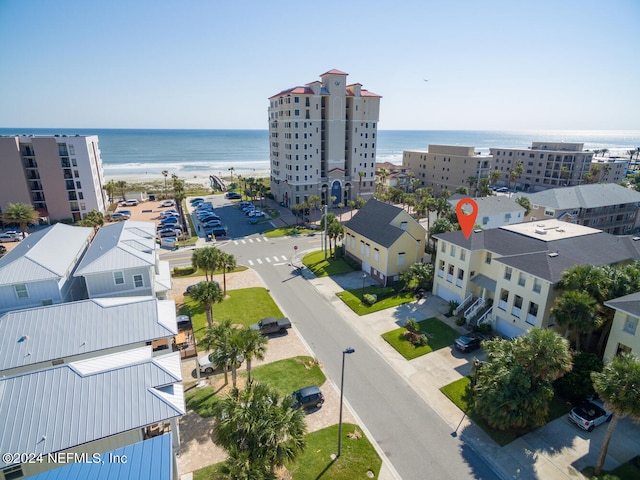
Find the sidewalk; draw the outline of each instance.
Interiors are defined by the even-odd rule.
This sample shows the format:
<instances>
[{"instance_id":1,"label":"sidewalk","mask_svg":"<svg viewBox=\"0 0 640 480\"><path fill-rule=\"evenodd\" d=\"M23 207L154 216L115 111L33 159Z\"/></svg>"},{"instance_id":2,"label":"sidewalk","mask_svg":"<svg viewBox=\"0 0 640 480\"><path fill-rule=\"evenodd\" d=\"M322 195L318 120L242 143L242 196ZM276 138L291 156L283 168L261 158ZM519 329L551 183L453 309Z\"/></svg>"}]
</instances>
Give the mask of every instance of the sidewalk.
<instances>
[{"instance_id":1,"label":"sidewalk","mask_svg":"<svg viewBox=\"0 0 640 480\"><path fill-rule=\"evenodd\" d=\"M559 418L503 447L499 446L479 427L474 424L438 389L470 373L472 356L465 356L450 348L444 348L424 356L408 361L382 339L381 334L403 325L409 317L420 321L434 316L463 334L467 329L456 325L453 320L444 316L448 309L448 303L438 297L429 296L419 301L360 317L334 295L339 291L362 288L362 271L332 277L313 278L311 273L305 276L342 316L389 364L441 417L450 426L453 436L458 435L489 463L502 479L525 479L564 480L584 478L579 471L588 465L594 465L606 427L587 433L567 424L566 416ZM640 444L639 427L624 418L620 423L609 449L605 469L612 469L633 457ZM380 479L393 479L390 469L383 469L387 459L382 455L384 461Z\"/></svg>"}]
</instances>

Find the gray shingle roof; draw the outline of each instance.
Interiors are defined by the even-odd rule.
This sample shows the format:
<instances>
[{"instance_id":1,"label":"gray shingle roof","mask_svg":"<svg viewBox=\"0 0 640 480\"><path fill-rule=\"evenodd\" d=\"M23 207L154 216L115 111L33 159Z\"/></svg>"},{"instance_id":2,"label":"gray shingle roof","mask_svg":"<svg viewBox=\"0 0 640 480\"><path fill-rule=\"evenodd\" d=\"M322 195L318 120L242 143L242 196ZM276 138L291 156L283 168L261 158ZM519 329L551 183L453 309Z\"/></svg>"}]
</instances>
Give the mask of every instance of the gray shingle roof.
<instances>
[{"instance_id":1,"label":"gray shingle roof","mask_svg":"<svg viewBox=\"0 0 640 480\"><path fill-rule=\"evenodd\" d=\"M610 300L605 302L605 305L611 308L622 311L628 314L633 316L640 317L640 292L636 292L625 296Z\"/></svg>"},{"instance_id":2,"label":"gray shingle roof","mask_svg":"<svg viewBox=\"0 0 640 480\"><path fill-rule=\"evenodd\" d=\"M161 301L151 297L119 297L115 298L94 299L53 305L10 312L0 317L0 371L82 354L169 337L177 334L174 300Z\"/></svg>"},{"instance_id":3,"label":"gray shingle roof","mask_svg":"<svg viewBox=\"0 0 640 480\"><path fill-rule=\"evenodd\" d=\"M524 214L525 209L513 200L505 196L491 196L489 197L484 197L472 198L478 206L478 211L477 218L480 219L484 216L488 216L501 214L522 212ZM452 206L454 210L461 199L469 197L457 194L450 197L448 201ZM476 223L481 223L477 221Z\"/></svg>"},{"instance_id":4,"label":"gray shingle roof","mask_svg":"<svg viewBox=\"0 0 640 480\"><path fill-rule=\"evenodd\" d=\"M60 223L31 234L20 242L15 248L0 259L0 285L6 285L39 281L61 278L74 267L76 260L84 249L93 233L93 229L89 227L74 227Z\"/></svg>"},{"instance_id":5,"label":"gray shingle roof","mask_svg":"<svg viewBox=\"0 0 640 480\"><path fill-rule=\"evenodd\" d=\"M344 224L344 226L380 245L384 247L389 247L402 235L403 230L390 224L403 210L394 206L371 198L358 212L354 217Z\"/></svg>"},{"instance_id":6,"label":"gray shingle roof","mask_svg":"<svg viewBox=\"0 0 640 480\"><path fill-rule=\"evenodd\" d=\"M81 276L89 274L120 270L155 265L155 244L156 229L155 224L151 222L124 221L102 227L98 232L73 276Z\"/></svg>"},{"instance_id":7,"label":"gray shingle roof","mask_svg":"<svg viewBox=\"0 0 640 480\"><path fill-rule=\"evenodd\" d=\"M560 280L562 272L574 266L588 264L597 266L631 260L640 260L640 241L635 241L630 236L615 236L596 230L592 233L547 241L530 237L504 228L497 228L483 231L474 231L467 240L460 231L435 235L434 237L472 251L487 250L500 256L496 261L555 283Z\"/></svg>"},{"instance_id":8,"label":"gray shingle roof","mask_svg":"<svg viewBox=\"0 0 640 480\"><path fill-rule=\"evenodd\" d=\"M595 208L613 205L636 203L640 203L640 192L612 183L607 183L603 184L592 184L569 187L554 188L532 194L522 193L517 194L528 198L532 204L543 206L559 210L581 208Z\"/></svg>"},{"instance_id":9,"label":"gray shingle roof","mask_svg":"<svg viewBox=\"0 0 640 480\"><path fill-rule=\"evenodd\" d=\"M1 452L18 452L40 454L55 452L176 417L185 414L183 386L176 383L181 381L179 352L151 358L151 347L145 347L147 357L143 359L137 350L101 357L102 361L88 360L0 379L0 448ZM0 459L0 470L8 465Z\"/></svg>"}]
</instances>

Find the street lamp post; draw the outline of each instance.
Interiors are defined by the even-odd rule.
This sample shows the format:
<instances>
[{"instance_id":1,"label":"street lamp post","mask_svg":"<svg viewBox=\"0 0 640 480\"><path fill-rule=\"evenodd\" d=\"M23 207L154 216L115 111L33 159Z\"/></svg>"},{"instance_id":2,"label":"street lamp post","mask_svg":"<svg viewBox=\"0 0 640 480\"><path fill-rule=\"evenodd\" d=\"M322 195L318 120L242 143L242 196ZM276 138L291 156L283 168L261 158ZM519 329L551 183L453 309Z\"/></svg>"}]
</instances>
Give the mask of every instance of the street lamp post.
<instances>
[{"instance_id":1,"label":"street lamp post","mask_svg":"<svg viewBox=\"0 0 640 480\"><path fill-rule=\"evenodd\" d=\"M342 373L341 377L340 398L339 423L338 449L336 459L340 457L341 453L342 439L342 422L343 400L343 396L344 374L345 358L346 354L351 354L355 352L354 348L349 347L343 351L342 362Z\"/></svg>"},{"instance_id":2,"label":"street lamp post","mask_svg":"<svg viewBox=\"0 0 640 480\"><path fill-rule=\"evenodd\" d=\"M362 276L362 291L361 295L363 303L364 303L364 297L365 281L367 276L366 273L363 273Z\"/></svg>"}]
</instances>

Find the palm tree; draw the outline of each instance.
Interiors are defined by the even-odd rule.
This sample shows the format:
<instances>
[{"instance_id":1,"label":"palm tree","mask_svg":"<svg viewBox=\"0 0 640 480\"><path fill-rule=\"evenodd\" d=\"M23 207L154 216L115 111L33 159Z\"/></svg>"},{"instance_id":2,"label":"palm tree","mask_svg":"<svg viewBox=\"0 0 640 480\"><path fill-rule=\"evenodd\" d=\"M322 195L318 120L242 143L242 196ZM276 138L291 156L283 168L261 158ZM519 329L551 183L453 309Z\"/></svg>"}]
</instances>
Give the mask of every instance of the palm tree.
<instances>
[{"instance_id":1,"label":"palm tree","mask_svg":"<svg viewBox=\"0 0 640 480\"><path fill-rule=\"evenodd\" d=\"M509 169L509 182L514 184L514 190L517 185L517 181L520 179L524 172L524 169L522 160L516 160L513 168Z\"/></svg>"},{"instance_id":2,"label":"palm tree","mask_svg":"<svg viewBox=\"0 0 640 480\"><path fill-rule=\"evenodd\" d=\"M580 338L582 334L589 334L589 338L587 341L587 349L590 345L590 338L593 330L601 325L601 320L599 316L599 306L596 300L590 295L582 291L574 290L564 291L556 300L556 303L550 314L555 318L560 326L565 326L565 338L568 338L569 334L573 333L575 340L576 350L580 350Z\"/></svg>"},{"instance_id":3,"label":"palm tree","mask_svg":"<svg viewBox=\"0 0 640 480\"><path fill-rule=\"evenodd\" d=\"M103 189L107 192L109 202L112 203L113 201L114 194L118 188L117 184L114 180L110 180L104 185Z\"/></svg>"},{"instance_id":4,"label":"palm tree","mask_svg":"<svg viewBox=\"0 0 640 480\"><path fill-rule=\"evenodd\" d=\"M235 168L233 166L228 168L228 171L230 171L231 177L231 182L233 182L233 174L235 170Z\"/></svg>"},{"instance_id":5,"label":"palm tree","mask_svg":"<svg viewBox=\"0 0 640 480\"><path fill-rule=\"evenodd\" d=\"M121 198L124 202L125 198L126 200L125 195L127 187L127 182L123 180L120 180L116 182L116 186L119 190L121 194Z\"/></svg>"},{"instance_id":6,"label":"palm tree","mask_svg":"<svg viewBox=\"0 0 640 480\"><path fill-rule=\"evenodd\" d=\"M91 210L82 220L75 224L79 226L92 227L97 231L105 222L104 216L102 213L95 209Z\"/></svg>"},{"instance_id":7,"label":"palm tree","mask_svg":"<svg viewBox=\"0 0 640 480\"><path fill-rule=\"evenodd\" d=\"M358 190L358 197L362 196L361 195L362 187L362 180L365 175L365 172L361 171L358 171L359 180L358 185L359 185Z\"/></svg>"},{"instance_id":8,"label":"palm tree","mask_svg":"<svg viewBox=\"0 0 640 480\"><path fill-rule=\"evenodd\" d=\"M187 226L185 223L185 219L182 202L186 197L185 189L184 180L179 179L176 174L172 174L173 192L173 196L179 213L179 217L183 227L183 231L186 232Z\"/></svg>"},{"instance_id":9,"label":"palm tree","mask_svg":"<svg viewBox=\"0 0 640 480\"><path fill-rule=\"evenodd\" d=\"M246 361L247 375L247 381L251 383L251 373L252 361L253 359L262 360L265 358L268 341L269 340L258 331L245 328L239 331L240 341L240 348Z\"/></svg>"},{"instance_id":10,"label":"palm tree","mask_svg":"<svg viewBox=\"0 0 640 480\"><path fill-rule=\"evenodd\" d=\"M333 253L335 259L337 248L337 241L339 241L343 238L344 234L344 230L343 226L336 217L335 221L331 222L328 227L328 235L331 242L332 238L334 243L334 248Z\"/></svg>"},{"instance_id":11,"label":"palm tree","mask_svg":"<svg viewBox=\"0 0 640 480\"><path fill-rule=\"evenodd\" d=\"M349 200L347 203L348 207L352 210L350 211L351 215L350 218L353 218L353 211L356 207L356 201L354 200Z\"/></svg>"},{"instance_id":12,"label":"palm tree","mask_svg":"<svg viewBox=\"0 0 640 480\"><path fill-rule=\"evenodd\" d=\"M307 204L308 203L312 213L314 209L317 209L322 200L319 196L315 195L311 195L307 200Z\"/></svg>"},{"instance_id":13,"label":"palm tree","mask_svg":"<svg viewBox=\"0 0 640 480\"><path fill-rule=\"evenodd\" d=\"M531 201L526 197L521 196L515 199L515 203L516 203L525 209L525 218L531 212L532 206Z\"/></svg>"},{"instance_id":14,"label":"palm tree","mask_svg":"<svg viewBox=\"0 0 640 480\"><path fill-rule=\"evenodd\" d=\"M213 275L215 271L219 269L221 264L220 257L222 253L217 247L206 247L204 248L195 249L192 254L192 265L195 271L201 268L204 272L206 281L213 280Z\"/></svg>"},{"instance_id":15,"label":"palm tree","mask_svg":"<svg viewBox=\"0 0 640 480\"><path fill-rule=\"evenodd\" d=\"M476 194L476 195L480 197L485 197L489 196L493 194L492 190L489 187L489 179L485 178L481 178L478 183L478 190Z\"/></svg>"},{"instance_id":16,"label":"palm tree","mask_svg":"<svg viewBox=\"0 0 640 480\"><path fill-rule=\"evenodd\" d=\"M222 302L224 296L218 282L206 281L194 286L190 293L192 298L200 303L205 311L207 318L207 323L209 327L213 326L213 304Z\"/></svg>"},{"instance_id":17,"label":"palm tree","mask_svg":"<svg viewBox=\"0 0 640 480\"><path fill-rule=\"evenodd\" d=\"M469 176L467 179L467 183L469 184L469 191L474 188L475 185L476 189L477 191L477 181L478 181L477 177L473 176Z\"/></svg>"},{"instance_id":18,"label":"palm tree","mask_svg":"<svg viewBox=\"0 0 640 480\"><path fill-rule=\"evenodd\" d=\"M612 418L605 434L595 468L595 475L601 474L610 441L620 418L629 416L636 422L640 420L640 371L640 360L629 353L623 353L613 358L604 368L602 372L592 372L591 376L594 384L594 388L609 410L613 412Z\"/></svg>"},{"instance_id":19,"label":"palm tree","mask_svg":"<svg viewBox=\"0 0 640 480\"><path fill-rule=\"evenodd\" d=\"M302 409L291 409L292 400L289 396L281 400L278 393L269 386L250 381L242 392L235 387L231 393L219 401L215 408L215 420L213 430L215 443L231 454L234 460L243 459L247 462L244 471L256 471L261 473L261 478L273 478L275 468L293 461L304 449L306 445L305 435L306 431L305 414Z\"/></svg>"},{"instance_id":20,"label":"palm tree","mask_svg":"<svg viewBox=\"0 0 640 480\"><path fill-rule=\"evenodd\" d=\"M603 148L601 151L602 156L604 156L608 154L609 153L609 149Z\"/></svg>"},{"instance_id":21,"label":"palm tree","mask_svg":"<svg viewBox=\"0 0 640 480\"><path fill-rule=\"evenodd\" d=\"M594 298L598 304L602 304L608 297L609 279L606 273L602 268L590 265L578 265L563 272L562 277L555 288L566 290L577 290L586 292Z\"/></svg>"},{"instance_id":22,"label":"palm tree","mask_svg":"<svg viewBox=\"0 0 640 480\"><path fill-rule=\"evenodd\" d=\"M167 178L169 173L168 170L164 170L161 172L164 177L164 198L166 198L167 194Z\"/></svg>"},{"instance_id":23,"label":"palm tree","mask_svg":"<svg viewBox=\"0 0 640 480\"><path fill-rule=\"evenodd\" d=\"M9 203L2 214L2 220L6 223L15 223L19 224L23 239L24 237L29 225L34 225L38 223L39 217L38 213L31 204L21 203Z\"/></svg>"},{"instance_id":24,"label":"palm tree","mask_svg":"<svg viewBox=\"0 0 640 480\"><path fill-rule=\"evenodd\" d=\"M220 252L220 254L218 257L218 264L219 268L223 270L223 295L226 296L226 275L227 271L233 270L236 266L236 261L235 257L231 254L224 252Z\"/></svg>"},{"instance_id":25,"label":"palm tree","mask_svg":"<svg viewBox=\"0 0 640 480\"><path fill-rule=\"evenodd\" d=\"M228 385L228 371L232 357L238 363L237 359L239 352L236 351L233 339L234 334L237 329L233 328L232 321L228 318L219 323L210 325L209 324L199 344L207 350L213 351L208 357L215 367L224 371L225 385Z\"/></svg>"},{"instance_id":26,"label":"palm tree","mask_svg":"<svg viewBox=\"0 0 640 480\"><path fill-rule=\"evenodd\" d=\"M502 172L500 170L496 169L492 171L490 175L490 180L491 184L495 184L502 176Z\"/></svg>"}]
</instances>

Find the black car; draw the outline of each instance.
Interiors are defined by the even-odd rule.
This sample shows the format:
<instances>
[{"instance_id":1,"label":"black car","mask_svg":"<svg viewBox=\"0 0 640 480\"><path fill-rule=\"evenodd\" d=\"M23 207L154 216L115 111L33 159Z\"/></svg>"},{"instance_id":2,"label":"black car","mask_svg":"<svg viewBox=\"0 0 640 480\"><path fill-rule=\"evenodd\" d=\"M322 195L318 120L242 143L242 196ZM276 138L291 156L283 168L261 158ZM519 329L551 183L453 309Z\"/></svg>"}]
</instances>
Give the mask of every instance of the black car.
<instances>
[{"instance_id":1,"label":"black car","mask_svg":"<svg viewBox=\"0 0 640 480\"><path fill-rule=\"evenodd\" d=\"M324 397L318 386L309 386L296 391L292 395L293 401L292 408L296 409L301 408L308 408L312 407L321 408L324 402Z\"/></svg>"},{"instance_id":2,"label":"black car","mask_svg":"<svg viewBox=\"0 0 640 480\"><path fill-rule=\"evenodd\" d=\"M206 281L202 281L195 284L191 285L187 287L185 292L186 294L190 294L193 290L195 288L201 285L202 284L207 283ZM211 282L219 285L217 281L216 281Z\"/></svg>"},{"instance_id":3,"label":"black car","mask_svg":"<svg viewBox=\"0 0 640 480\"><path fill-rule=\"evenodd\" d=\"M470 352L480 348L480 344L481 340L477 338L465 336L462 336L454 341L455 348L464 353Z\"/></svg>"},{"instance_id":4,"label":"black car","mask_svg":"<svg viewBox=\"0 0 640 480\"><path fill-rule=\"evenodd\" d=\"M234 192L227 192L224 196L228 199L242 199L242 195L240 193Z\"/></svg>"}]
</instances>

